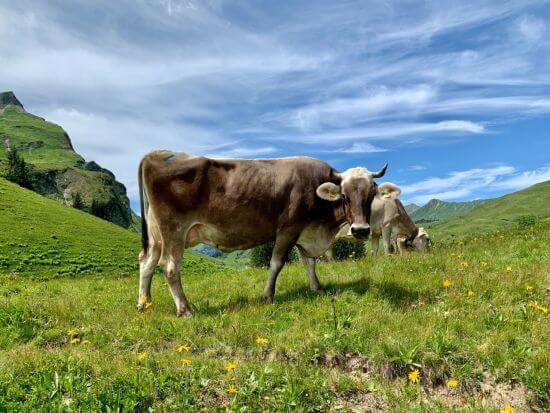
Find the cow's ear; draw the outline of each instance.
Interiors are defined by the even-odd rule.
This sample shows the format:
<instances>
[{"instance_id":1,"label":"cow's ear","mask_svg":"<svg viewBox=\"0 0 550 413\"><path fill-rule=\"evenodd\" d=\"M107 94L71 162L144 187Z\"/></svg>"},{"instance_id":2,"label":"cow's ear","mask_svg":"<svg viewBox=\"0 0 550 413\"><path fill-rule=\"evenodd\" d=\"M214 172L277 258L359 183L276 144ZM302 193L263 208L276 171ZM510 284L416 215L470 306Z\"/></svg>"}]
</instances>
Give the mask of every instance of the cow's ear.
<instances>
[{"instance_id":1,"label":"cow's ear","mask_svg":"<svg viewBox=\"0 0 550 413\"><path fill-rule=\"evenodd\" d=\"M388 182L384 182L384 183L379 184L377 188L377 193L382 196L386 198L395 198L401 194L401 189L396 185L392 183Z\"/></svg>"},{"instance_id":2,"label":"cow's ear","mask_svg":"<svg viewBox=\"0 0 550 413\"><path fill-rule=\"evenodd\" d=\"M341 190L339 186L331 182L325 182L319 186L316 190L316 194L322 199L333 202L338 201L341 197Z\"/></svg>"}]
</instances>

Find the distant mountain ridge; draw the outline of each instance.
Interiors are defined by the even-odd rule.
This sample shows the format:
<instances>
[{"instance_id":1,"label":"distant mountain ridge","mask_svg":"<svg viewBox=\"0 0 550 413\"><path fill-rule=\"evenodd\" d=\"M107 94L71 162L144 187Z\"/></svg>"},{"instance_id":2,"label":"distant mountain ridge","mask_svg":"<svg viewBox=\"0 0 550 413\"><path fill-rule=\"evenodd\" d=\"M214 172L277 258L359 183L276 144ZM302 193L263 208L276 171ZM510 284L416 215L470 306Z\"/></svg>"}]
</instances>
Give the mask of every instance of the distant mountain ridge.
<instances>
[{"instance_id":1,"label":"distant mountain ridge","mask_svg":"<svg viewBox=\"0 0 550 413\"><path fill-rule=\"evenodd\" d=\"M131 210L125 186L117 181L113 173L94 162L87 162L74 149L67 133L59 126L27 112L13 92L2 92L0 96L0 172L4 169L7 151L14 147L31 168L30 180L34 191L42 195L59 200L70 205L77 193L81 198L84 208L89 211L95 210L94 214L123 227L136 229L136 216Z\"/></svg>"},{"instance_id":2,"label":"distant mountain ridge","mask_svg":"<svg viewBox=\"0 0 550 413\"><path fill-rule=\"evenodd\" d=\"M449 202L436 199L432 199L425 205L416 209L411 212L409 212L412 218L417 222L425 222L438 221L465 214L486 201L487 200L477 200L465 202Z\"/></svg>"}]
</instances>

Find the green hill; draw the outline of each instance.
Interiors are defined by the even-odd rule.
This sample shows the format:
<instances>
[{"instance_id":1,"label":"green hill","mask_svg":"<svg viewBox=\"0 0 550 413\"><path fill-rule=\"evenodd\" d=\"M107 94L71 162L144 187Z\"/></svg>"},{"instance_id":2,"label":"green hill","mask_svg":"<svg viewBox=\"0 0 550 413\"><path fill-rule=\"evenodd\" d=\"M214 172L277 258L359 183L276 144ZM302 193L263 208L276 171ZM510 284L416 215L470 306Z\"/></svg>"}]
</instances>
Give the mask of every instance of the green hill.
<instances>
[{"instance_id":1,"label":"green hill","mask_svg":"<svg viewBox=\"0 0 550 413\"><path fill-rule=\"evenodd\" d=\"M75 194L79 193L86 208L90 209L94 200L102 216L106 219L126 228L133 227L135 218L130 208L125 186L117 181L112 173L93 162L86 162L74 149L66 132L59 126L27 112L12 91L0 93L0 171L2 170L8 148L15 148L28 164L32 167L31 180L34 190L39 193L69 204Z\"/></svg>"},{"instance_id":2,"label":"green hill","mask_svg":"<svg viewBox=\"0 0 550 413\"><path fill-rule=\"evenodd\" d=\"M448 219L455 216L463 215L484 202L483 200L478 200L467 202L448 202L436 199L432 199L425 205L410 212L411 217L418 223L440 221Z\"/></svg>"},{"instance_id":3,"label":"green hill","mask_svg":"<svg viewBox=\"0 0 550 413\"><path fill-rule=\"evenodd\" d=\"M140 248L140 241L137 235L116 225L66 205L39 195L0 178L0 272L20 274L31 278L47 278L97 274L102 273L137 276L138 267L137 259ZM223 268L211 258L188 253L184 265L193 271L209 273Z\"/></svg>"},{"instance_id":4,"label":"green hill","mask_svg":"<svg viewBox=\"0 0 550 413\"><path fill-rule=\"evenodd\" d=\"M526 189L497 198L484 201L468 212L460 216L455 216L443 221L427 226L433 236L440 240L455 237L480 234L514 227L520 225L529 225L537 221L550 217L550 180L532 186Z\"/></svg>"}]
</instances>

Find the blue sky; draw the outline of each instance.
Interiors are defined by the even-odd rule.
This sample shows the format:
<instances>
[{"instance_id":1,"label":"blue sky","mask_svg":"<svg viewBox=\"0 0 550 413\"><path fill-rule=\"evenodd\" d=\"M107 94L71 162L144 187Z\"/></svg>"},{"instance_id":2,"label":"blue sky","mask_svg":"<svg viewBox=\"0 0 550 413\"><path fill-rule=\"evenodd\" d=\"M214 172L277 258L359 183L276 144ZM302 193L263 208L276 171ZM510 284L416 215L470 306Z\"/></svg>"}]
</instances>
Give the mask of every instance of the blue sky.
<instances>
[{"instance_id":1,"label":"blue sky","mask_svg":"<svg viewBox=\"0 0 550 413\"><path fill-rule=\"evenodd\" d=\"M140 157L150 150L164 148L217 157L276 157L301 154L321 158L340 170L357 165L378 170L386 160L390 166L385 179L402 186L404 201L422 204L433 198L458 201L498 196L550 178L550 4L545 1L277 1L179 1L175 0L105 1L0 1L0 90L13 90L29 111L64 126L80 154L112 170L128 189L134 206L137 197L136 170Z\"/></svg>"}]
</instances>

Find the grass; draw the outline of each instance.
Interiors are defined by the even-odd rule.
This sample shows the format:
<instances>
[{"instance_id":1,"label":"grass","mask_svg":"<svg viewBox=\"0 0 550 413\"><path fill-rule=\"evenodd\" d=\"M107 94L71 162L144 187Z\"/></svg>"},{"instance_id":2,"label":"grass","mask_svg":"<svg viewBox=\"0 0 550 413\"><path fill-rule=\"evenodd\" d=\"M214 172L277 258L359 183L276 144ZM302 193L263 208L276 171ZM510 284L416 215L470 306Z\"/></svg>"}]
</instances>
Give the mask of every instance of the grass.
<instances>
[{"instance_id":1,"label":"grass","mask_svg":"<svg viewBox=\"0 0 550 413\"><path fill-rule=\"evenodd\" d=\"M446 240L466 236L470 236L502 230L512 229L518 225L522 217L532 217L535 221L550 218L550 180L532 186L526 189L509 194L499 198L487 200L467 213L433 224L422 224L428 229L432 238L439 240Z\"/></svg>"},{"instance_id":2,"label":"grass","mask_svg":"<svg viewBox=\"0 0 550 413\"><path fill-rule=\"evenodd\" d=\"M152 307L144 314L136 313L137 273L135 266L138 245L136 236L117 227L0 181L0 227L0 254L10 260L0 271L0 411L148 411L344 411L357 410L498 412L508 403L520 411L547 411L550 407L550 363L547 290L550 271L550 222L545 221L528 228L465 239L461 244L438 244L430 255L391 256L336 263L321 263L318 273L327 290L320 296L309 292L304 268L300 264L286 266L279 278L274 306L259 301L266 277L264 269L235 271L186 253L182 284L195 307L195 318L176 319L174 305L161 274L154 275ZM101 273L92 268L79 273L56 274L49 266L35 266L31 270L15 271L23 247L11 245L12 239L22 240L32 233L38 234L26 243L33 248L51 248L50 242L63 242L61 264L69 257L87 256L103 265ZM406 377L418 368L421 383L413 384ZM459 381L456 389L445 386L450 377ZM176 351L181 344L188 345L190 350ZM22 222L19 228L10 223L14 218ZM49 240L55 227L58 241ZM35 226L24 235L19 232L28 226ZM236 368L227 370L228 363L236 363Z\"/></svg>"}]
</instances>

